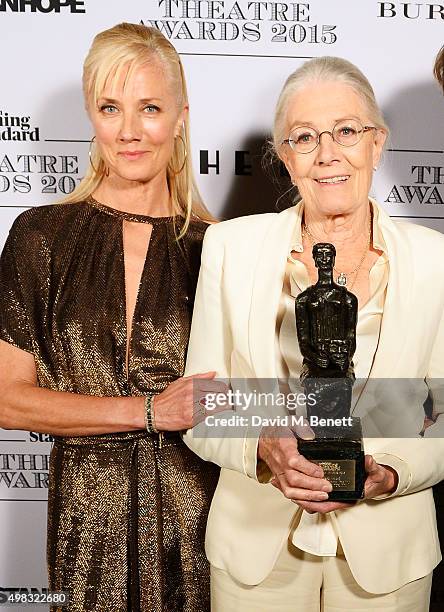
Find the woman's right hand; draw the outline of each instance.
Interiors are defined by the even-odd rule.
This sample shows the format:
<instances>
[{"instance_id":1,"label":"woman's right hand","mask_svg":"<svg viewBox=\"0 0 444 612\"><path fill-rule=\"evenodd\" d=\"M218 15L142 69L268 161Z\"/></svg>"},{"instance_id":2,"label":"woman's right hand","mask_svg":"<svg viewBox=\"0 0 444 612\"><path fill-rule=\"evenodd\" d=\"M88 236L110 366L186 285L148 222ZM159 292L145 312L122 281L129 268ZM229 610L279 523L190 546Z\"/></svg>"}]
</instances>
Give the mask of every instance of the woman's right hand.
<instances>
[{"instance_id":1,"label":"woman's right hand","mask_svg":"<svg viewBox=\"0 0 444 612\"><path fill-rule=\"evenodd\" d=\"M226 393L228 389L227 384L214 379L216 372L212 372L201 373L186 377L182 377L170 383L164 391L154 397L153 403L154 423L157 430L162 431L182 431L193 427L206 418L207 412L203 401L207 393ZM211 410L211 415L219 410Z\"/></svg>"},{"instance_id":2,"label":"woman's right hand","mask_svg":"<svg viewBox=\"0 0 444 612\"><path fill-rule=\"evenodd\" d=\"M264 427L259 438L258 451L258 456L267 464L273 475L271 483L282 492L284 496L296 503L311 501L326 501L332 489L331 483L325 479L322 468L318 465L308 460L300 454L298 450L297 439L292 429L281 427ZM302 427L303 431L296 432L300 437L307 438L313 437L310 427Z\"/></svg>"}]
</instances>

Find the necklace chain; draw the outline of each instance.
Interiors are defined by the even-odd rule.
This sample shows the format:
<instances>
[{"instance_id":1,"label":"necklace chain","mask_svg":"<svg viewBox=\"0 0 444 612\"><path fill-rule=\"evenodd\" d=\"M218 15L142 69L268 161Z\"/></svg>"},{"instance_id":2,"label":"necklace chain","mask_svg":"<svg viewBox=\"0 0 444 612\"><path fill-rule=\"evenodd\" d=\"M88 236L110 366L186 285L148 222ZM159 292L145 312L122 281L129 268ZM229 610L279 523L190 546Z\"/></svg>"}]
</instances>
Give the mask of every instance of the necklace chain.
<instances>
[{"instance_id":1,"label":"necklace chain","mask_svg":"<svg viewBox=\"0 0 444 612\"><path fill-rule=\"evenodd\" d=\"M371 216L370 218L368 228L368 238L367 243L357 266L352 270L348 272L340 271L335 267L332 268L338 275L337 279L337 283L342 286L346 286L348 281L348 277L354 274L356 274L355 278L350 286L350 291L354 285L359 271L365 259L371 243ZM316 238L311 232L307 224L303 223L302 230L302 236L306 235L313 247L317 243L321 241Z\"/></svg>"}]
</instances>

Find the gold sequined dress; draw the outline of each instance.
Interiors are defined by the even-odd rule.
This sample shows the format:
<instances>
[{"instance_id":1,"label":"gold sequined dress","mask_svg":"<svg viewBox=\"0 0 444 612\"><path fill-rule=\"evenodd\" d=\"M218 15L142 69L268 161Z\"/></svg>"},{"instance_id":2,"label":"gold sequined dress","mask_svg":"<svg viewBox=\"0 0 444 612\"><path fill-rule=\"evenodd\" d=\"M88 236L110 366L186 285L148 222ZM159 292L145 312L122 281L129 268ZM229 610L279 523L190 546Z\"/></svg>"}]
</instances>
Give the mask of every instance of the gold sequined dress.
<instances>
[{"instance_id":1,"label":"gold sequined dress","mask_svg":"<svg viewBox=\"0 0 444 612\"><path fill-rule=\"evenodd\" d=\"M22 212L12 227L0 261L0 338L34 355L40 387L93 396L128 396L159 392L183 373L202 240L206 225L195 220L179 246L175 238L173 218L154 218L117 211L92 200L86 202L38 207ZM157 438L143 431L99 436L56 438L51 455L48 515L48 560L50 589L71 592L70 612L209 612L209 574L203 546L207 514L218 476L217 467L199 459L186 447L177 433L167 435L161 448ZM126 365L127 342L123 242L123 221L150 223L153 227L134 312L127 370Z\"/></svg>"}]
</instances>

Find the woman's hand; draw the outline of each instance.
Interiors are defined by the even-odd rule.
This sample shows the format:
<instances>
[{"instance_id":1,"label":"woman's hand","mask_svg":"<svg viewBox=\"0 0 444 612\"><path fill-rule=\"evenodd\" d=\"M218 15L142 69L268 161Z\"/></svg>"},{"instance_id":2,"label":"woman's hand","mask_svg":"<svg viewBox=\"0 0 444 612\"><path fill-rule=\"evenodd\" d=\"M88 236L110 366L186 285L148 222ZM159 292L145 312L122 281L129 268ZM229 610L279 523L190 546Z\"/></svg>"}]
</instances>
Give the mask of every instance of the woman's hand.
<instances>
[{"instance_id":1,"label":"woman's hand","mask_svg":"<svg viewBox=\"0 0 444 612\"><path fill-rule=\"evenodd\" d=\"M393 493L398 485L398 476L395 470L388 466L378 464L371 455L365 455L365 468L367 475L364 487L364 499L372 499L381 495ZM340 509L344 509L352 507L357 502L339 502L335 501L317 502L309 501L305 502L298 501L297 504L309 513L313 513L317 512L323 514Z\"/></svg>"},{"instance_id":2,"label":"woman's hand","mask_svg":"<svg viewBox=\"0 0 444 612\"><path fill-rule=\"evenodd\" d=\"M394 493L398 485L398 477L397 473L393 468L377 463L371 455L365 455L365 468L367 473L367 477L365 482L364 495L365 499L372 499L381 495Z\"/></svg>"},{"instance_id":3,"label":"woman's hand","mask_svg":"<svg viewBox=\"0 0 444 612\"><path fill-rule=\"evenodd\" d=\"M229 387L223 382L213 380L217 372L213 371L180 378L171 383L164 391L154 397L153 403L154 423L156 428L160 431L180 431L188 429L205 419L207 413L204 399L207 393L226 393ZM217 408L210 413L218 412Z\"/></svg>"},{"instance_id":4,"label":"woman's hand","mask_svg":"<svg viewBox=\"0 0 444 612\"><path fill-rule=\"evenodd\" d=\"M281 427L264 427L259 438L258 451L258 457L267 464L273 475L271 484L280 490L285 497L300 505L307 500L319 501L328 499L328 494L332 489L332 485L323 478L323 471L320 466L309 461L299 453L296 438L292 429ZM312 438L313 434L310 428L308 426L298 428L297 434L302 438Z\"/></svg>"}]
</instances>

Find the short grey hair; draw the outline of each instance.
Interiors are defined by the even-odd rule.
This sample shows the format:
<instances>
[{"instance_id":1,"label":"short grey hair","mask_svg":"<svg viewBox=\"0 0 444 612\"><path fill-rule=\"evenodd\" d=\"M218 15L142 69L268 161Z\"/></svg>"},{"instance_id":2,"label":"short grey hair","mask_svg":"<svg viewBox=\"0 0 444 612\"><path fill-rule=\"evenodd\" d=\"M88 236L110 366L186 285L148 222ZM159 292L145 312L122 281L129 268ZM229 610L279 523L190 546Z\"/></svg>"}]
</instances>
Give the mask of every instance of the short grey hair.
<instances>
[{"instance_id":1,"label":"short grey hair","mask_svg":"<svg viewBox=\"0 0 444 612\"><path fill-rule=\"evenodd\" d=\"M307 61L287 78L278 100L275 113L273 133L273 145L275 153L279 156L279 147L284 138L288 136L285 132L285 126L289 101L294 94L308 84L318 82L341 82L351 87L360 97L365 105L370 119L375 126L384 130L388 136L389 130L381 110L377 103L373 89L365 75L352 63L342 58L329 56L324 56Z\"/></svg>"}]
</instances>

